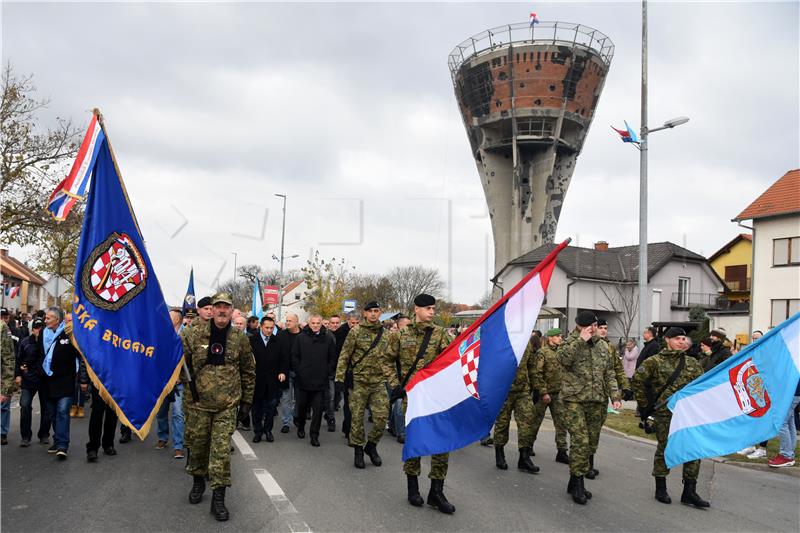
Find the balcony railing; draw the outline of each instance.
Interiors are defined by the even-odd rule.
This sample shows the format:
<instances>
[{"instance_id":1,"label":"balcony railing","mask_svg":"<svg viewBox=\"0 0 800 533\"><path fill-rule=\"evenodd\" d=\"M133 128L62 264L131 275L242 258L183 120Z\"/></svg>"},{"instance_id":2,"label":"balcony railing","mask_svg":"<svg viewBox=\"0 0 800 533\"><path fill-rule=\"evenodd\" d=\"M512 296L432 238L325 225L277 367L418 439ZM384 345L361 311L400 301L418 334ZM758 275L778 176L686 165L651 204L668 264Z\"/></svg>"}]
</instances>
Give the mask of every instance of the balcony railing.
<instances>
[{"instance_id":1,"label":"balcony railing","mask_svg":"<svg viewBox=\"0 0 800 533\"><path fill-rule=\"evenodd\" d=\"M720 309L720 296L715 293L699 293L673 292L671 299L671 307L675 309L687 309L693 307L700 307L706 309Z\"/></svg>"},{"instance_id":2,"label":"balcony railing","mask_svg":"<svg viewBox=\"0 0 800 533\"><path fill-rule=\"evenodd\" d=\"M740 292L745 291L749 291L751 288L751 278L747 278L743 280L725 280L725 283L730 291Z\"/></svg>"}]
</instances>

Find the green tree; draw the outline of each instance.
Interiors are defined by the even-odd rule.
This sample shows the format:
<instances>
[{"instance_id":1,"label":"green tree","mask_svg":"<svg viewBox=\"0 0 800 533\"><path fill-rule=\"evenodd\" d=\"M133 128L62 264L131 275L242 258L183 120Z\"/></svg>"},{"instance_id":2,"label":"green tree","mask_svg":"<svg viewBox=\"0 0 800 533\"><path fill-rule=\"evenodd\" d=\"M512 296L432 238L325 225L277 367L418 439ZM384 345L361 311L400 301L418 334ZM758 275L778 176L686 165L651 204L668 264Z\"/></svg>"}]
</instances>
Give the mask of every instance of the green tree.
<instances>
[{"instance_id":1,"label":"green tree","mask_svg":"<svg viewBox=\"0 0 800 533\"><path fill-rule=\"evenodd\" d=\"M64 222L58 222L50 217L42 226L43 231L41 238L37 241L31 254L31 258L37 270L43 273L60 276L69 280L73 280L83 222L84 208L83 204L77 204Z\"/></svg>"},{"instance_id":2,"label":"green tree","mask_svg":"<svg viewBox=\"0 0 800 533\"><path fill-rule=\"evenodd\" d=\"M355 266L349 266L344 258L337 261L335 257L327 261L320 258L319 251L316 251L312 260L307 261L307 265L302 270L309 292L304 307L306 311L327 316L341 311L342 303L350 291Z\"/></svg>"}]
</instances>

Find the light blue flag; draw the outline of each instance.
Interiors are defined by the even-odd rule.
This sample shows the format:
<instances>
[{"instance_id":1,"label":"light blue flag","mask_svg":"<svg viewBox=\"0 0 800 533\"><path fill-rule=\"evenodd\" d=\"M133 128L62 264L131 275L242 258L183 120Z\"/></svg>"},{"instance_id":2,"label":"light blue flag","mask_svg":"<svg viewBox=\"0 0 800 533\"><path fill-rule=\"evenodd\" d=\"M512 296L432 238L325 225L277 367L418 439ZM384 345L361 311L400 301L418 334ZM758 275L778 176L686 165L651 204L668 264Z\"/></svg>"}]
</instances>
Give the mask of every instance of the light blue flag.
<instances>
[{"instance_id":1,"label":"light blue flag","mask_svg":"<svg viewBox=\"0 0 800 533\"><path fill-rule=\"evenodd\" d=\"M263 316L263 307L259 281L256 279L253 290L251 314L250 316L255 316L259 318L259 321Z\"/></svg>"},{"instance_id":2,"label":"light blue flag","mask_svg":"<svg viewBox=\"0 0 800 533\"><path fill-rule=\"evenodd\" d=\"M669 468L696 459L729 454L775 436L786 418L800 375L800 312L770 331L766 335L672 395L667 405L673 413L665 456L665 462Z\"/></svg>"}]
</instances>

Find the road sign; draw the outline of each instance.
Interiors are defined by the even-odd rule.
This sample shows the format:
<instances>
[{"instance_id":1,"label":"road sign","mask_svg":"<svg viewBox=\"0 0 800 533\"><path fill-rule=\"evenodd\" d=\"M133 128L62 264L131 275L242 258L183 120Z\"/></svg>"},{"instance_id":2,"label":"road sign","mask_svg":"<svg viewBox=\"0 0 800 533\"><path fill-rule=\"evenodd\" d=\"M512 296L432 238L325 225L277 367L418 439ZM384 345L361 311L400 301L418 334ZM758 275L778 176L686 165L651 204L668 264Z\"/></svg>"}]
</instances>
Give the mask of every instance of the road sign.
<instances>
[{"instance_id":1,"label":"road sign","mask_svg":"<svg viewBox=\"0 0 800 533\"><path fill-rule=\"evenodd\" d=\"M277 286L265 285L263 292L263 301L264 305L277 305L279 302L279 287Z\"/></svg>"},{"instance_id":2,"label":"road sign","mask_svg":"<svg viewBox=\"0 0 800 533\"><path fill-rule=\"evenodd\" d=\"M352 299L348 299L343 301L343 305L342 307L343 313L348 313L352 311L355 311L357 306L357 301Z\"/></svg>"}]
</instances>

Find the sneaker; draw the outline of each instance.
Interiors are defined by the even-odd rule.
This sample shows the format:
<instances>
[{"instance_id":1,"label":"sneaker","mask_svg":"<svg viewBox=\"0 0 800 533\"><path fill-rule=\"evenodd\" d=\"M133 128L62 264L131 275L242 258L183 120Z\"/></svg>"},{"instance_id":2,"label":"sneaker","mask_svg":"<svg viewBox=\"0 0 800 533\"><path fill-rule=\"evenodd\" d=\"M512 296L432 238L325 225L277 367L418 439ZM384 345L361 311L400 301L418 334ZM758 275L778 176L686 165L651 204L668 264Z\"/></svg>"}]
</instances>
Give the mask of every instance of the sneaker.
<instances>
[{"instance_id":1,"label":"sneaker","mask_svg":"<svg viewBox=\"0 0 800 533\"><path fill-rule=\"evenodd\" d=\"M21 447L29 447L31 443L30 440L26 439L23 439L20 444Z\"/></svg>"},{"instance_id":2,"label":"sneaker","mask_svg":"<svg viewBox=\"0 0 800 533\"><path fill-rule=\"evenodd\" d=\"M737 454L745 456L747 456L751 454L756 451L756 447L750 446L752 447L747 447L737 452Z\"/></svg>"},{"instance_id":3,"label":"sneaker","mask_svg":"<svg viewBox=\"0 0 800 533\"><path fill-rule=\"evenodd\" d=\"M63 460L62 461L67 459L67 451L63 449L58 449L56 452L56 456L59 460Z\"/></svg>"},{"instance_id":4,"label":"sneaker","mask_svg":"<svg viewBox=\"0 0 800 533\"><path fill-rule=\"evenodd\" d=\"M290 429L288 425L283 425L281 429L281 433L285 433L283 434L289 433Z\"/></svg>"},{"instance_id":5,"label":"sneaker","mask_svg":"<svg viewBox=\"0 0 800 533\"><path fill-rule=\"evenodd\" d=\"M182 449L176 449L174 452L174 458L177 459L182 459L185 457L184 453Z\"/></svg>"},{"instance_id":6,"label":"sneaker","mask_svg":"<svg viewBox=\"0 0 800 533\"><path fill-rule=\"evenodd\" d=\"M767 457L767 453L765 449L759 447L752 453L748 455L747 456L748 459L756 459L765 458Z\"/></svg>"},{"instance_id":7,"label":"sneaker","mask_svg":"<svg viewBox=\"0 0 800 533\"><path fill-rule=\"evenodd\" d=\"M54 444L50 446L47 451L49 454L53 454L57 453L58 449L58 447Z\"/></svg>"},{"instance_id":8,"label":"sneaker","mask_svg":"<svg viewBox=\"0 0 800 533\"><path fill-rule=\"evenodd\" d=\"M789 458L780 454L778 454L773 458L768 461L768 466L778 468L783 467L790 467L795 465L795 461L794 458Z\"/></svg>"},{"instance_id":9,"label":"sneaker","mask_svg":"<svg viewBox=\"0 0 800 533\"><path fill-rule=\"evenodd\" d=\"M6 445L8 444L8 440L6 435L2 435L1 437L0 435L0 445Z\"/></svg>"},{"instance_id":10,"label":"sneaker","mask_svg":"<svg viewBox=\"0 0 800 533\"><path fill-rule=\"evenodd\" d=\"M156 445L155 448L158 449L165 449L167 444L167 442L162 440L159 440Z\"/></svg>"}]
</instances>

